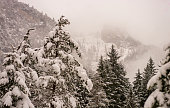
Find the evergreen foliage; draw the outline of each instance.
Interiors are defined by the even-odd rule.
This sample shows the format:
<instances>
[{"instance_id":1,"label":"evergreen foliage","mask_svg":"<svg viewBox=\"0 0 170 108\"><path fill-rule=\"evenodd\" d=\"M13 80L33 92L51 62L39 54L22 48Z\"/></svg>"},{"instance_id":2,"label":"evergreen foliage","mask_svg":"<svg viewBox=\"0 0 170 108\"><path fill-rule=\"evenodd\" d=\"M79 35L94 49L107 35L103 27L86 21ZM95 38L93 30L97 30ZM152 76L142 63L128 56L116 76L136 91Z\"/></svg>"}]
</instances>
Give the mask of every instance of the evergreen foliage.
<instances>
[{"instance_id":1,"label":"evergreen foliage","mask_svg":"<svg viewBox=\"0 0 170 108\"><path fill-rule=\"evenodd\" d=\"M119 108L123 108L127 106L127 95L129 91L129 85L128 80L129 79L125 78L126 72L122 64L118 61L119 59L119 57L117 51L115 50L113 45L112 44L111 50L108 54L108 59L106 61L106 71L107 75L106 76L104 79L104 84L105 82L104 89L106 93L107 98L109 101L109 106L107 107Z\"/></svg>"},{"instance_id":2,"label":"evergreen foliage","mask_svg":"<svg viewBox=\"0 0 170 108\"><path fill-rule=\"evenodd\" d=\"M153 91L146 101L145 104L144 108L158 108L156 107L163 108L169 108L170 106L170 77L169 78L170 72L170 46L168 46L165 48L166 54L166 56L163 62L162 61L162 65L159 70L158 73L155 74L149 81L147 85L147 88L148 90L153 89L155 88L155 91ZM156 87L155 86L156 84Z\"/></svg>"},{"instance_id":3,"label":"evergreen foliage","mask_svg":"<svg viewBox=\"0 0 170 108\"><path fill-rule=\"evenodd\" d=\"M34 108L34 105L32 104L30 98L29 100L30 92L28 86L26 84L26 79L25 74L27 74L25 70L25 68L23 64L20 59L20 56L15 52L11 52L13 53L7 53L5 57L3 65L5 66L5 67L4 71L0 72L0 106L3 108Z\"/></svg>"},{"instance_id":4,"label":"evergreen foliage","mask_svg":"<svg viewBox=\"0 0 170 108\"><path fill-rule=\"evenodd\" d=\"M106 98L106 94L103 88L104 84L103 80L102 79L103 74L105 66L104 63L103 56L101 56L101 58L99 60L97 72L94 76L93 80L92 78L93 84L93 88L91 92L92 96L90 104L90 107L95 108L106 108L108 104L108 99Z\"/></svg>"},{"instance_id":5,"label":"evergreen foliage","mask_svg":"<svg viewBox=\"0 0 170 108\"><path fill-rule=\"evenodd\" d=\"M110 51L108 54L108 58L104 59L105 60L100 59L97 71L101 79L101 84L100 84L102 87L106 96L107 101L105 101L105 107L112 108L125 108L127 107L127 103L128 101L127 97L129 93L129 91L130 83L129 83L127 78L125 78L126 72L123 66L119 61L119 57L117 51L115 50L113 44Z\"/></svg>"},{"instance_id":6,"label":"evergreen foliage","mask_svg":"<svg viewBox=\"0 0 170 108\"><path fill-rule=\"evenodd\" d=\"M151 93L152 91L153 93L154 88L149 90L147 90L147 84L151 77L152 77L156 74L157 70L154 62L152 58L150 58L145 68L144 67L144 72L142 73L141 74L139 69L138 72L136 74L135 79L133 83L133 89L135 97L136 104L137 108L143 108L144 106L144 104L146 100Z\"/></svg>"},{"instance_id":7,"label":"evergreen foliage","mask_svg":"<svg viewBox=\"0 0 170 108\"><path fill-rule=\"evenodd\" d=\"M141 75L139 68L137 74L136 72L135 81L133 83L133 90L135 98L134 100L135 100L136 107L139 108L142 106L141 103L143 97L141 96L143 96L142 83L142 73Z\"/></svg>"},{"instance_id":8,"label":"evergreen foliage","mask_svg":"<svg viewBox=\"0 0 170 108\"><path fill-rule=\"evenodd\" d=\"M147 64L146 68L144 68L143 76L142 81L142 89L143 93L142 97L141 106L144 107L144 104L149 95L153 92L153 89L147 90L147 84L151 77L152 77L156 74L156 70L154 60L153 62L152 58L150 58Z\"/></svg>"},{"instance_id":9,"label":"evergreen foliage","mask_svg":"<svg viewBox=\"0 0 170 108\"><path fill-rule=\"evenodd\" d=\"M127 106L124 108L141 108L137 106L136 101L135 95L133 91L132 87L130 87L130 93L129 91L127 102Z\"/></svg>"},{"instance_id":10,"label":"evergreen foliage","mask_svg":"<svg viewBox=\"0 0 170 108\"><path fill-rule=\"evenodd\" d=\"M12 53L7 54L6 58L4 61L4 65L6 68L2 73L1 71L2 76L0 76L0 85L2 89L1 94L1 106L12 106L18 108L31 108L35 107L44 108L73 108L77 107L80 108L84 108L88 106L89 101L88 97L89 93L93 86L91 80L89 79L85 70L83 67L73 55L73 53L77 53L78 56L81 57L81 54L79 50L78 45L70 36L69 33L65 32L62 28L66 25L70 24L70 22L62 16L58 21L55 27L44 40L44 47L32 49L30 44L29 37L29 31L34 29L29 29L27 33L24 37L24 39L16 50Z\"/></svg>"}]
</instances>

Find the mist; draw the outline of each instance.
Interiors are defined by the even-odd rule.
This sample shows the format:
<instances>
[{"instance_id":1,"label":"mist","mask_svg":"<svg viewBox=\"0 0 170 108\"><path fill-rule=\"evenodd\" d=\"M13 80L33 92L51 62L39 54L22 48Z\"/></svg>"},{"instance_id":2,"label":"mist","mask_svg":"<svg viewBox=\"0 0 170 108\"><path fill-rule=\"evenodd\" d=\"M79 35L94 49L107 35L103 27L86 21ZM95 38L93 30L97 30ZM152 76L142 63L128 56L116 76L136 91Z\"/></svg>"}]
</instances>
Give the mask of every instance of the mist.
<instances>
[{"instance_id":1,"label":"mist","mask_svg":"<svg viewBox=\"0 0 170 108\"><path fill-rule=\"evenodd\" d=\"M79 33L86 33L97 32L101 30L103 26L103 25L107 24L125 29L131 36L145 44L150 45L150 44L163 47L161 46L169 42L170 38L170 29L169 31L170 25L170 1L166 0L99 0L76 0L72 1L68 0L61 0L63 1L57 0L18 0L28 4L31 6L33 6L40 11L44 13L45 13L51 17L56 19L56 20L62 15L66 16L70 21L71 23L70 28L72 32Z\"/></svg>"}]
</instances>

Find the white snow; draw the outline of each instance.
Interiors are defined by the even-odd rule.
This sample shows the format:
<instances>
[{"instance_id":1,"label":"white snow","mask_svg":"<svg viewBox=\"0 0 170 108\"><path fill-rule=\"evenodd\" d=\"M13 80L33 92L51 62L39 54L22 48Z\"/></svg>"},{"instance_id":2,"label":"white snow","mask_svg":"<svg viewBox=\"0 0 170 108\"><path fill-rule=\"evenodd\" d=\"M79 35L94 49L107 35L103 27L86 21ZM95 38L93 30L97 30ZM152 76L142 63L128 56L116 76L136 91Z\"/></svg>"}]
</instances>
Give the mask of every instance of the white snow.
<instances>
[{"instance_id":1,"label":"white snow","mask_svg":"<svg viewBox=\"0 0 170 108\"><path fill-rule=\"evenodd\" d=\"M50 42L48 42L47 45L47 50L49 50L52 46L53 44Z\"/></svg>"},{"instance_id":2,"label":"white snow","mask_svg":"<svg viewBox=\"0 0 170 108\"><path fill-rule=\"evenodd\" d=\"M22 61L28 56L26 54L22 53L20 57L21 61Z\"/></svg>"},{"instance_id":3,"label":"white snow","mask_svg":"<svg viewBox=\"0 0 170 108\"><path fill-rule=\"evenodd\" d=\"M83 67L76 67L76 69L78 73L78 75L81 79L82 80L85 82L83 84L87 89L89 92L91 90L93 86L92 82L88 77L86 72L84 68L83 70ZM87 82L87 86L86 84Z\"/></svg>"},{"instance_id":4,"label":"white snow","mask_svg":"<svg viewBox=\"0 0 170 108\"><path fill-rule=\"evenodd\" d=\"M21 61L19 57L18 57L13 61L17 63L17 65L21 65L19 66L23 67L23 63Z\"/></svg>"},{"instance_id":5,"label":"white snow","mask_svg":"<svg viewBox=\"0 0 170 108\"><path fill-rule=\"evenodd\" d=\"M17 86L15 86L12 91L12 93L13 95L18 97L21 96L21 92Z\"/></svg>"},{"instance_id":6,"label":"white snow","mask_svg":"<svg viewBox=\"0 0 170 108\"><path fill-rule=\"evenodd\" d=\"M93 84L91 80L89 78L87 81L87 85L88 91L92 90L93 86Z\"/></svg>"},{"instance_id":7,"label":"white snow","mask_svg":"<svg viewBox=\"0 0 170 108\"><path fill-rule=\"evenodd\" d=\"M165 64L160 68L160 71L161 75L166 76L166 72L169 68L170 70L170 62L169 62Z\"/></svg>"},{"instance_id":8,"label":"white snow","mask_svg":"<svg viewBox=\"0 0 170 108\"><path fill-rule=\"evenodd\" d=\"M48 35L50 38L53 38L55 34L55 31L50 31Z\"/></svg>"},{"instance_id":9,"label":"white snow","mask_svg":"<svg viewBox=\"0 0 170 108\"><path fill-rule=\"evenodd\" d=\"M53 60L51 61L54 62L56 65L57 63L60 67L60 69L64 71L66 67L64 63L57 57L58 58L56 58Z\"/></svg>"},{"instance_id":10,"label":"white snow","mask_svg":"<svg viewBox=\"0 0 170 108\"><path fill-rule=\"evenodd\" d=\"M56 42L60 41L59 40L58 36L57 38L54 38L55 43Z\"/></svg>"},{"instance_id":11,"label":"white snow","mask_svg":"<svg viewBox=\"0 0 170 108\"><path fill-rule=\"evenodd\" d=\"M52 81L57 83L59 81L57 79L52 76L40 76L37 82L36 81L37 86L47 87L49 82Z\"/></svg>"},{"instance_id":12,"label":"white snow","mask_svg":"<svg viewBox=\"0 0 170 108\"><path fill-rule=\"evenodd\" d=\"M147 85L147 88L148 90L156 84L159 78L157 73L156 75L153 76L149 81Z\"/></svg>"},{"instance_id":13,"label":"white snow","mask_svg":"<svg viewBox=\"0 0 170 108\"><path fill-rule=\"evenodd\" d=\"M52 105L53 104L55 108L63 108L64 103L61 98L57 97L56 96L54 101L52 101Z\"/></svg>"},{"instance_id":14,"label":"white snow","mask_svg":"<svg viewBox=\"0 0 170 108\"><path fill-rule=\"evenodd\" d=\"M19 85L24 88L23 91L24 93L29 94L30 94L29 90L25 82L25 75L22 73L18 71L15 72L17 77L16 76L16 81L18 84Z\"/></svg>"},{"instance_id":15,"label":"white snow","mask_svg":"<svg viewBox=\"0 0 170 108\"><path fill-rule=\"evenodd\" d=\"M6 67L6 71L11 70L15 71L14 65L10 64L12 65L7 65Z\"/></svg>"},{"instance_id":16,"label":"white snow","mask_svg":"<svg viewBox=\"0 0 170 108\"><path fill-rule=\"evenodd\" d=\"M4 84L2 85L4 85L8 83L10 81L6 78L2 78L4 79L0 79L0 85Z\"/></svg>"},{"instance_id":17,"label":"white snow","mask_svg":"<svg viewBox=\"0 0 170 108\"><path fill-rule=\"evenodd\" d=\"M158 101L158 102L161 107L164 103L164 99L165 97L163 93L158 90L160 89L156 89L148 98L145 103L144 108L152 108L156 101Z\"/></svg>"},{"instance_id":18,"label":"white snow","mask_svg":"<svg viewBox=\"0 0 170 108\"><path fill-rule=\"evenodd\" d=\"M72 95L69 99L69 101L70 101L73 108L76 108L76 100L77 102L76 97L75 99Z\"/></svg>"},{"instance_id":19,"label":"white snow","mask_svg":"<svg viewBox=\"0 0 170 108\"><path fill-rule=\"evenodd\" d=\"M38 80L38 76L36 71L32 70L31 73L31 74L33 81L37 81Z\"/></svg>"},{"instance_id":20,"label":"white snow","mask_svg":"<svg viewBox=\"0 0 170 108\"><path fill-rule=\"evenodd\" d=\"M0 79L3 78L7 77L7 72L5 71L1 72L0 73Z\"/></svg>"},{"instance_id":21,"label":"white snow","mask_svg":"<svg viewBox=\"0 0 170 108\"><path fill-rule=\"evenodd\" d=\"M12 60L12 57L7 57L5 58L4 59L4 63L5 63L10 60ZM8 53L4 54L7 55L7 54Z\"/></svg>"},{"instance_id":22,"label":"white snow","mask_svg":"<svg viewBox=\"0 0 170 108\"><path fill-rule=\"evenodd\" d=\"M159 102L158 103L160 107L158 108L168 108L166 104L167 102L164 100L169 98L170 99L170 95L164 94L167 92L161 92L163 84L162 83L163 80L164 82L169 85L165 85L168 86L169 86L170 82L169 84L170 81L168 76L170 73L167 73L170 68L170 62L165 60L160 69L159 68L159 72L150 79L147 85L147 89L150 89L152 87L156 84L157 84L157 88L149 97L145 103L145 104L144 108L152 108L155 103L155 102ZM168 49L168 53L166 53L166 58L170 56L167 54L170 53L169 50L170 47L168 46L165 50L167 51ZM170 102L170 100L168 100L169 104Z\"/></svg>"},{"instance_id":23,"label":"white snow","mask_svg":"<svg viewBox=\"0 0 170 108\"><path fill-rule=\"evenodd\" d=\"M8 92L3 96L2 101L4 104L4 105L9 106L13 105L12 104L11 91Z\"/></svg>"},{"instance_id":24,"label":"white snow","mask_svg":"<svg viewBox=\"0 0 170 108\"><path fill-rule=\"evenodd\" d=\"M31 102L31 101L28 96L28 95L21 92L21 96L22 100L17 102L17 104L16 108L34 108L34 106Z\"/></svg>"},{"instance_id":25,"label":"white snow","mask_svg":"<svg viewBox=\"0 0 170 108\"><path fill-rule=\"evenodd\" d=\"M54 72L58 73L57 74L57 76L59 76L61 72L60 73L60 69L59 64L55 63L57 64L53 64L52 66L54 70Z\"/></svg>"},{"instance_id":26,"label":"white snow","mask_svg":"<svg viewBox=\"0 0 170 108\"><path fill-rule=\"evenodd\" d=\"M68 57L67 56L64 51L59 51L59 54L64 58Z\"/></svg>"}]
</instances>

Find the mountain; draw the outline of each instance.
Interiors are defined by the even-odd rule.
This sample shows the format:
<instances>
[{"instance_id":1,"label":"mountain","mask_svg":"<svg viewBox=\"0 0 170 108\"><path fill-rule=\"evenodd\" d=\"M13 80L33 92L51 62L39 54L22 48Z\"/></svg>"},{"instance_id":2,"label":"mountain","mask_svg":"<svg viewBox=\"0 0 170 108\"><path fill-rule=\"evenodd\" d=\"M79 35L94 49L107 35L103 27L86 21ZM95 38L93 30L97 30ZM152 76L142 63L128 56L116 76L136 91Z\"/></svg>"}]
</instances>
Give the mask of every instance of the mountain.
<instances>
[{"instance_id":1,"label":"mountain","mask_svg":"<svg viewBox=\"0 0 170 108\"><path fill-rule=\"evenodd\" d=\"M101 33L86 34L86 35L77 36L76 39L78 42L82 50L83 54L83 58L82 62L89 71L89 74L92 78L95 73L97 68L98 62L99 59L101 55L105 57L106 57L107 51L108 53L110 49L112 44L114 45L117 50L119 54L120 58L119 60L124 64L125 68L127 71L127 77L131 79L129 80L132 81L135 75L135 74L140 67L141 71L146 65L146 64L149 59L149 57L152 57L157 65L158 64L162 55L160 52L162 52L160 48L153 46L149 45L145 45L131 37L129 34L120 28L103 28L101 31Z\"/></svg>"},{"instance_id":2,"label":"mountain","mask_svg":"<svg viewBox=\"0 0 170 108\"><path fill-rule=\"evenodd\" d=\"M89 71L90 76L93 76L97 67L99 57L102 55L106 57L106 54L109 50L112 44L113 44L119 53L121 58L120 59L120 60L125 66L129 78L133 79L133 77L138 68L144 69L143 68L146 64L149 57L153 57L157 64L160 60L160 52L164 52L158 48L154 46L150 46L144 45L141 42L137 41L130 36L126 31L119 28L113 27L115 28L109 27L104 27L101 31L100 33L86 34L74 37L76 39L80 46L83 53L83 58L84 59L80 60L86 67ZM29 28L35 28L35 30L31 32L30 38L32 47L39 47L42 43L43 38L45 37L54 26L56 24L55 20L50 18L45 14L40 12L36 9L35 8L21 2L18 2L18 0L0 0L0 70L2 70L1 63L2 65L3 57L3 53L6 52L11 51L11 45L17 47L22 40L24 36Z\"/></svg>"},{"instance_id":3,"label":"mountain","mask_svg":"<svg viewBox=\"0 0 170 108\"><path fill-rule=\"evenodd\" d=\"M26 33L29 28L35 28L35 31L32 31L30 36L31 40L31 44L33 47L37 47L41 45L42 41L42 40L54 26L57 23L52 19L47 16L47 15L40 12L33 7L31 7L28 5L21 2L18 2L18 0L0 0L0 64L2 64L3 52L7 52L10 51L11 45L16 46L18 46L21 41L22 41L23 37ZM1 70L1 66L0 68Z\"/></svg>"}]
</instances>

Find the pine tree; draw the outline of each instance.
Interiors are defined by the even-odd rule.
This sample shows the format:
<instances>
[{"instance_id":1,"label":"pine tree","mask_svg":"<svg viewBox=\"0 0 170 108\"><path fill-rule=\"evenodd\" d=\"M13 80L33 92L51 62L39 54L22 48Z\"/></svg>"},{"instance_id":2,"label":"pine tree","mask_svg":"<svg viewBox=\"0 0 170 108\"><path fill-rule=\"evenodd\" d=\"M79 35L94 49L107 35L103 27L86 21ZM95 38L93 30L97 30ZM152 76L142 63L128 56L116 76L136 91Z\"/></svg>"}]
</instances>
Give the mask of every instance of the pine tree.
<instances>
[{"instance_id":1,"label":"pine tree","mask_svg":"<svg viewBox=\"0 0 170 108\"><path fill-rule=\"evenodd\" d=\"M37 107L41 107L45 108L47 107L56 108L54 107L60 108L65 107L69 108L74 107L72 108L78 107L83 108L87 106L88 106L88 102L89 100L88 98L89 92L92 88L92 83L90 79L88 77L85 70L82 65L78 62L72 54L75 52L81 57L77 43L70 37L69 33L65 32L63 29L64 26L70 24L70 22L62 16L58 21L58 22L53 30L49 34L49 36L45 37L43 47L36 49L27 48L26 51L30 57L29 57L31 60L29 64L29 68L30 67L38 73L38 80L36 81L36 85L39 89L36 93L36 97L33 102Z\"/></svg>"},{"instance_id":2,"label":"pine tree","mask_svg":"<svg viewBox=\"0 0 170 108\"><path fill-rule=\"evenodd\" d=\"M142 95L143 97L142 83L142 73L141 75L139 68L137 74L136 72L135 81L133 83L133 89L135 97L134 101L135 100L136 107L138 108L142 107L142 102L141 101L143 100L142 97L143 99Z\"/></svg>"},{"instance_id":3,"label":"pine tree","mask_svg":"<svg viewBox=\"0 0 170 108\"><path fill-rule=\"evenodd\" d=\"M39 77L37 71L38 71L37 68L39 66L35 65L38 63L37 58L36 56L39 49L37 48L33 49L32 47L31 49L31 46L29 38L31 36L30 33L31 30L35 30L33 29L29 29L24 37L23 41L21 42L17 49L17 52L20 56L21 61L23 64L25 68L24 69L26 72L26 84L27 84L31 94L30 98L33 104L36 105L35 101L38 96L38 91L42 90L38 88L37 86L38 80L39 82Z\"/></svg>"},{"instance_id":4,"label":"pine tree","mask_svg":"<svg viewBox=\"0 0 170 108\"><path fill-rule=\"evenodd\" d=\"M20 44L18 48L12 53L7 54L6 58L4 61L4 66L7 68L2 72L0 74L0 85L1 89L0 94L0 105L3 107L11 107L11 106L19 108L28 108L26 107L32 108L36 107L45 108L64 108L62 107L71 108L76 108L74 107L84 108L88 106L88 102L89 100L88 96L91 89L93 85L91 81L88 77L86 72L82 65L76 59L72 54L76 52L79 57L81 57L81 54L79 50L78 44L70 37L69 33L65 32L62 28L66 25L71 23L62 16L58 21L55 28L49 34L49 36L45 37L44 42L44 47L32 49L30 44L29 37L29 32L35 29L29 29L27 33L24 37L24 40ZM31 98L27 97L30 96Z\"/></svg>"},{"instance_id":5,"label":"pine tree","mask_svg":"<svg viewBox=\"0 0 170 108\"><path fill-rule=\"evenodd\" d=\"M153 90L147 90L147 84L151 77L155 75L156 74L156 70L155 65L152 59L153 58L150 58L148 63L147 64L146 68L144 69L142 83L143 90L142 88L143 94L142 98L143 96L141 104L142 106L143 107L146 100Z\"/></svg>"},{"instance_id":6,"label":"pine tree","mask_svg":"<svg viewBox=\"0 0 170 108\"><path fill-rule=\"evenodd\" d=\"M104 83L103 88L106 94L107 99L109 100L109 104L108 107L111 108L125 108L127 105L127 96L129 92L129 83L127 78L125 78L126 73L123 66L119 61L119 57L117 51L115 50L113 45L112 44L111 50L108 54L108 58L105 61L105 70L101 75L103 83Z\"/></svg>"},{"instance_id":7,"label":"pine tree","mask_svg":"<svg viewBox=\"0 0 170 108\"><path fill-rule=\"evenodd\" d=\"M90 107L95 108L106 108L108 103L108 101L106 97L106 94L103 88L104 83L102 81L102 77L100 76L104 76L102 74L104 71L104 61L102 55L101 58L100 58L97 70L97 73L95 74L93 80L92 78L93 84L93 88L91 92L92 94L91 102L90 103Z\"/></svg>"},{"instance_id":8,"label":"pine tree","mask_svg":"<svg viewBox=\"0 0 170 108\"><path fill-rule=\"evenodd\" d=\"M135 95L133 91L132 87L130 87L130 91L128 95L127 104L126 108L139 108L141 107L137 107L136 103L135 99L136 101Z\"/></svg>"},{"instance_id":9,"label":"pine tree","mask_svg":"<svg viewBox=\"0 0 170 108\"><path fill-rule=\"evenodd\" d=\"M23 64L20 59L20 56L15 52L11 52L13 53L9 53L5 54L5 57L3 65L5 66L5 67L4 71L0 73L0 93L1 91L0 98L1 98L0 101L1 102L0 104L2 108L34 108L34 105L32 104L30 98L29 100L30 93L29 89L26 84L26 79L25 74L26 72L24 68Z\"/></svg>"},{"instance_id":10,"label":"pine tree","mask_svg":"<svg viewBox=\"0 0 170 108\"><path fill-rule=\"evenodd\" d=\"M29 54L27 50L27 49L31 49L30 46L30 42L28 38L29 36L29 32L35 29L29 29L25 36L24 37L23 41L20 44L16 50L11 44L13 52L12 53L8 53L5 55L7 55L4 61L4 66L6 67L10 67L6 65L14 66L13 72L11 69L10 71L14 73L12 74L7 74L10 79L7 79L9 80L12 87L10 89L15 88L14 91L17 93L21 92L20 95L12 96L15 95L15 94L11 92L11 96L16 98L12 101L15 103L12 104L18 108L27 107L34 107L30 100L31 98L32 93L30 86L30 84L34 83L38 80L38 76L36 72L37 71L35 71L29 67L31 63L32 62ZM2 88L3 89L7 88L9 89L5 84ZM23 94L23 91L24 89L27 90L26 94ZM7 73L9 72L4 70L3 74L4 73L7 72ZM18 90L16 85L17 85L20 87ZM18 100L15 100L19 98L19 102L16 102ZM20 83L16 81L18 81L19 79ZM4 76L1 78L5 78ZM11 78L12 78L14 79L11 80ZM21 91L19 90L22 89ZM26 102L27 100L27 104ZM18 83L20 84L17 84ZM3 101L3 98L2 99Z\"/></svg>"},{"instance_id":11,"label":"pine tree","mask_svg":"<svg viewBox=\"0 0 170 108\"><path fill-rule=\"evenodd\" d=\"M156 86L156 87L155 91L153 91L146 101L145 104L144 108L169 108L170 106L170 76L169 78L170 72L170 45L165 48L166 53L166 57L164 61L162 62L162 66L160 67L159 72L150 79L147 85L147 88L148 90L153 89L155 88L155 84Z\"/></svg>"}]
</instances>

